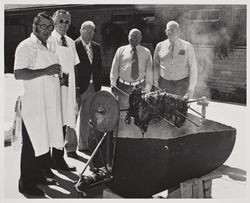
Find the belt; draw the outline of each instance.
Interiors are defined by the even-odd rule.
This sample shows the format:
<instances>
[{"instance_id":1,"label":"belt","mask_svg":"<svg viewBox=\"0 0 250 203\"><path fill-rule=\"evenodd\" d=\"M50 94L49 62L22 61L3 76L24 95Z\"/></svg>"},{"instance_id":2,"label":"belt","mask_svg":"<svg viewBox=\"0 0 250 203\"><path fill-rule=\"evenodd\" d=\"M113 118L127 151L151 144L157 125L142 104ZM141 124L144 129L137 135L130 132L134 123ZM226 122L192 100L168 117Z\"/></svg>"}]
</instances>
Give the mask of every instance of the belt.
<instances>
[{"instance_id":1,"label":"belt","mask_svg":"<svg viewBox=\"0 0 250 203\"><path fill-rule=\"evenodd\" d=\"M176 80L170 79L171 80L167 79L163 78L165 77L160 76L161 79L172 82L177 82L183 80L189 79L189 76L179 79Z\"/></svg>"},{"instance_id":2,"label":"belt","mask_svg":"<svg viewBox=\"0 0 250 203\"><path fill-rule=\"evenodd\" d=\"M137 81L133 82L128 82L124 80L123 81L120 77L119 79L119 82L123 83L123 84L132 86L137 85L138 85L144 82L144 79L141 79Z\"/></svg>"}]
</instances>

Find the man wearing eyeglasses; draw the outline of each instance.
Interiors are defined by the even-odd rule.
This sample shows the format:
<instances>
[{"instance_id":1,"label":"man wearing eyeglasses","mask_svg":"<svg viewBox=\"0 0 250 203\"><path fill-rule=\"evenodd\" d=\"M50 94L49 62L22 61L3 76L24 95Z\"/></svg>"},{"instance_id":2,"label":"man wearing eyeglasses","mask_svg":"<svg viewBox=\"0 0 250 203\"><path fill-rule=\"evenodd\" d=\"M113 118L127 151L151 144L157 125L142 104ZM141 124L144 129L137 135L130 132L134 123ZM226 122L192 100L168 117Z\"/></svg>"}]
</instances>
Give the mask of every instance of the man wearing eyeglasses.
<instances>
[{"instance_id":1,"label":"man wearing eyeglasses","mask_svg":"<svg viewBox=\"0 0 250 203\"><path fill-rule=\"evenodd\" d=\"M65 148L68 156L74 158L79 158L76 152L77 148L77 137L75 131L76 117L77 109L75 85L75 65L79 63L79 59L75 48L75 44L73 40L66 34L69 28L71 21L71 16L69 12L65 10L61 9L56 11L53 15L53 19L55 28L51 35L51 42L53 46L58 57L59 62L62 67L62 73L60 78L62 109L63 127L63 131L65 142ZM68 171L75 171L77 167L69 166L64 159L64 150L60 149L52 148L52 158L54 163L55 169L63 170Z\"/></svg>"},{"instance_id":2,"label":"man wearing eyeglasses","mask_svg":"<svg viewBox=\"0 0 250 203\"><path fill-rule=\"evenodd\" d=\"M49 38L54 27L52 18L45 13L40 13L33 19L33 33L31 33L30 37L21 42L16 49L15 56L14 71L15 79L24 81L24 93L22 96L21 105L22 127L22 137L21 168L19 183L19 191L22 193L34 196L44 196L44 192L36 186L39 184L54 184L57 182L52 178L48 178L54 175L50 169L52 166L52 162L49 149L52 147L64 147L62 128L61 105L60 89L59 78L54 76L60 75L61 67L58 63L57 57L46 40Z\"/></svg>"},{"instance_id":3,"label":"man wearing eyeglasses","mask_svg":"<svg viewBox=\"0 0 250 203\"><path fill-rule=\"evenodd\" d=\"M94 94L101 89L101 72L102 68L101 49L100 45L92 40L94 35L95 29L95 24L91 21L86 21L82 23L80 31L81 36L75 40L76 49L80 60L80 62L77 66L77 82L79 89L77 89L79 97L80 109L80 115L77 120L80 121L79 126L79 145L78 147L80 151L88 151L89 149L88 142L88 138L90 134L90 128L88 123L89 119L89 114L90 102Z\"/></svg>"}]
</instances>

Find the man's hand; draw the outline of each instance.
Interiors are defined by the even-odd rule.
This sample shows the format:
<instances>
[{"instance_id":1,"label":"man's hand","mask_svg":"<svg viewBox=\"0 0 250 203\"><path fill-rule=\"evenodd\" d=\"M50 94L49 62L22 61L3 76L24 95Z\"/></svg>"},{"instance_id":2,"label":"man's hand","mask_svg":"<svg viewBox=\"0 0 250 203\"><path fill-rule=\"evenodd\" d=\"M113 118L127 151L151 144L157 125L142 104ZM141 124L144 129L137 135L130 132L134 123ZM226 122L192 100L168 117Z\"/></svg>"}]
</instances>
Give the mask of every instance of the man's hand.
<instances>
[{"instance_id":1,"label":"man's hand","mask_svg":"<svg viewBox=\"0 0 250 203\"><path fill-rule=\"evenodd\" d=\"M193 96L194 90L191 90L189 88L183 98L186 100L188 100L192 98Z\"/></svg>"},{"instance_id":2,"label":"man's hand","mask_svg":"<svg viewBox=\"0 0 250 203\"><path fill-rule=\"evenodd\" d=\"M61 71L61 65L59 64L55 64L51 65L43 70L45 70L45 75L59 75Z\"/></svg>"},{"instance_id":3,"label":"man's hand","mask_svg":"<svg viewBox=\"0 0 250 203\"><path fill-rule=\"evenodd\" d=\"M60 86L64 86L68 87L68 79L69 75L64 73L63 72L62 77L59 78L60 84Z\"/></svg>"}]
</instances>

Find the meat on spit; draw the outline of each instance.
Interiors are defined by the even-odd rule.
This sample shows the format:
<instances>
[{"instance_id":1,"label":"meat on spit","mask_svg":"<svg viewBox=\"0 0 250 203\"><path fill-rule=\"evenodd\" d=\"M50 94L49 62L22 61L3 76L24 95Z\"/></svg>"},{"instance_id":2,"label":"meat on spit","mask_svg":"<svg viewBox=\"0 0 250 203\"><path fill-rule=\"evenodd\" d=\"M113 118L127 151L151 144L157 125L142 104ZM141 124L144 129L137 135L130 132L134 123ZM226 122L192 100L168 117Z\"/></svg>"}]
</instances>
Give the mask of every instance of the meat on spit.
<instances>
[{"instance_id":1,"label":"meat on spit","mask_svg":"<svg viewBox=\"0 0 250 203\"><path fill-rule=\"evenodd\" d=\"M157 122L161 119L165 119L173 124L177 127L181 127L183 124L185 122L188 108L187 100L183 99L183 97L176 95L168 93L164 90L160 90L153 92L147 93L142 91L142 87L134 87L129 96L129 106L127 114L125 118L126 125L131 123L131 117L135 118L134 119L134 124L139 127L143 135L146 132L150 121L153 120Z\"/></svg>"}]
</instances>

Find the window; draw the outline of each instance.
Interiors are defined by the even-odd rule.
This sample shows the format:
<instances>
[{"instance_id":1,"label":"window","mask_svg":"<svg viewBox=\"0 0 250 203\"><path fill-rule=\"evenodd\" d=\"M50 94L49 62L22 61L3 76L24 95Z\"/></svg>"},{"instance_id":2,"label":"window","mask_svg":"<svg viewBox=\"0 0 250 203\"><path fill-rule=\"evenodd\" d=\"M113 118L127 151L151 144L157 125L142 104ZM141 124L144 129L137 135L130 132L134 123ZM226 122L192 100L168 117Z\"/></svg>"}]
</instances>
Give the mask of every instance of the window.
<instances>
[{"instance_id":1,"label":"window","mask_svg":"<svg viewBox=\"0 0 250 203\"><path fill-rule=\"evenodd\" d=\"M113 20L113 23L119 24L123 24L128 22L129 18L129 16L132 14L115 14L113 17L112 22Z\"/></svg>"},{"instance_id":2,"label":"window","mask_svg":"<svg viewBox=\"0 0 250 203\"><path fill-rule=\"evenodd\" d=\"M189 13L189 20L191 21L208 22L212 22L219 21L220 19L220 13L219 9L207 9L205 10L190 10Z\"/></svg>"},{"instance_id":3,"label":"window","mask_svg":"<svg viewBox=\"0 0 250 203\"><path fill-rule=\"evenodd\" d=\"M190 10L189 13L189 19L187 29L186 27L187 32L188 40L194 44L199 45L213 45L217 46L219 44L226 44L231 47L240 46L246 46L246 7L235 7L229 8L227 7L223 8L219 9L212 9ZM231 14L231 18L225 18L230 14Z\"/></svg>"},{"instance_id":4,"label":"window","mask_svg":"<svg viewBox=\"0 0 250 203\"><path fill-rule=\"evenodd\" d=\"M232 31L233 35L232 37L233 37L234 44L240 46L246 46L246 9L244 8L234 8L233 11L232 21L233 23L233 27Z\"/></svg>"},{"instance_id":5,"label":"window","mask_svg":"<svg viewBox=\"0 0 250 203\"><path fill-rule=\"evenodd\" d=\"M151 12L140 12L134 11L136 12L113 14L112 19L112 23L114 24L122 30L124 31L120 33L119 40L120 42L121 40L122 44L126 44L127 42L127 36L129 32L130 29L134 28L138 28L142 33L143 39L142 37L142 42L147 43L151 42L152 35L151 31L153 24L155 21L155 14Z\"/></svg>"},{"instance_id":6,"label":"window","mask_svg":"<svg viewBox=\"0 0 250 203\"><path fill-rule=\"evenodd\" d=\"M125 24L129 23L132 19L133 18L140 19L146 22L146 23L150 23L150 22L154 21L155 17L153 13L140 13L134 12L136 13L130 13L118 14L114 14L112 19L113 23L120 24Z\"/></svg>"}]
</instances>

